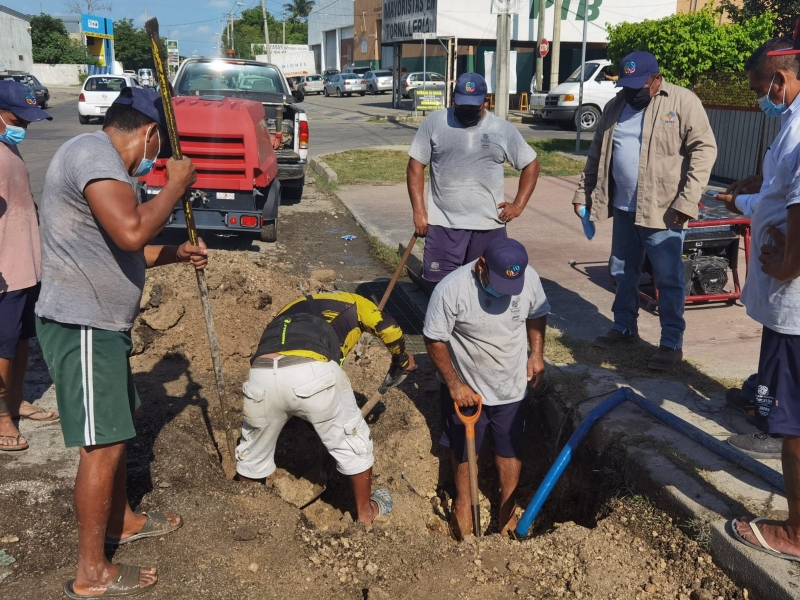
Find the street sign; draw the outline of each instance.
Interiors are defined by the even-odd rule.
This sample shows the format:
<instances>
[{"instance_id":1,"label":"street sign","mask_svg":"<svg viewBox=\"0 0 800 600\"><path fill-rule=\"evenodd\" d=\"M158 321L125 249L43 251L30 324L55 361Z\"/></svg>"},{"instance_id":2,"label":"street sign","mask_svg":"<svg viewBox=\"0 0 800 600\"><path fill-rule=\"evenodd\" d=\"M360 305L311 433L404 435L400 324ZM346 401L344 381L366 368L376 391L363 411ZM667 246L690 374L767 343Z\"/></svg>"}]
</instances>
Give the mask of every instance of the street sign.
<instances>
[{"instance_id":1,"label":"street sign","mask_svg":"<svg viewBox=\"0 0 800 600\"><path fill-rule=\"evenodd\" d=\"M430 33L414 32L413 35L413 39L415 40L432 39L436 39L436 36L437 37L435 33Z\"/></svg>"},{"instance_id":2,"label":"street sign","mask_svg":"<svg viewBox=\"0 0 800 600\"><path fill-rule=\"evenodd\" d=\"M542 39L539 45L539 53L542 58L543 58L548 54L550 47L549 43L547 39Z\"/></svg>"},{"instance_id":3,"label":"street sign","mask_svg":"<svg viewBox=\"0 0 800 600\"><path fill-rule=\"evenodd\" d=\"M166 47L168 55L179 55L179 48L177 40L166 40Z\"/></svg>"},{"instance_id":4,"label":"street sign","mask_svg":"<svg viewBox=\"0 0 800 600\"><path fill-rule=\"evenodd\" d=\"M416 90L414 94L414 110L426 112L436 110L444 109L444 90Z\"/></svg>"}]
</instances>

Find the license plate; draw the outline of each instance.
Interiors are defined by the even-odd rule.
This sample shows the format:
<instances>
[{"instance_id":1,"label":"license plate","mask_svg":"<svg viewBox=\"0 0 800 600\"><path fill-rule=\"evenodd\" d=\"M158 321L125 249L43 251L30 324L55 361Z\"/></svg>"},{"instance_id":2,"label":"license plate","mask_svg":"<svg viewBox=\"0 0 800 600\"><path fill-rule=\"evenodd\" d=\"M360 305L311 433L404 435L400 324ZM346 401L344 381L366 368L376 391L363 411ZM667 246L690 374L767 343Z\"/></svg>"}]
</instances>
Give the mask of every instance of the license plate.
<instances>
[{"instance_id":1,"label":"license plate","mask_svg":"<svg viewBox=\"0 0 800 600\"><path fill-rule=\"evenodd\" d=\"M97 107L97 112L100 114L105 114L107 111L108 107L104 106L100 107Z\"/></svg>"}]
</instances>

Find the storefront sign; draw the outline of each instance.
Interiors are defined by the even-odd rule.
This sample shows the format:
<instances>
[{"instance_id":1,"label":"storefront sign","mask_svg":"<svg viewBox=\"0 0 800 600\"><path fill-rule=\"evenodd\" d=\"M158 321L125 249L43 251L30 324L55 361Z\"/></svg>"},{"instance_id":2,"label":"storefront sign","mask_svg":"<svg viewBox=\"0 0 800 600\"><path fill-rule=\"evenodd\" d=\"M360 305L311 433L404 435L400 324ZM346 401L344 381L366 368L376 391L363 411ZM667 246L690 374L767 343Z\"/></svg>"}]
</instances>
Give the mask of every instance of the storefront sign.
<instances>
[{"instance_id":1,"label":"storefront sign","mask_svg":"<svg viewBox=\"0 0 800 600\"><path fill-rule=\"evenodd\" d=\"M179 55L179 44L177 40L166 40L166 48L168 55Z\"/></svg>"},{"instance_id":2,"label":"storefront sign","mask_svg":"<svg viewBox=\"0 0 800 600\"><path fill-rule=\"evenodd\" d=\"M383 0L383 9L382 13L383 29L382 42L386 43L412 40L415 33L436 34L437 0Z\"/></svg>"},{"instance_id":3,"label":"storefront sign","mask_svg":"<svg viewBox=\"0 0 800 600\"><path fill-rule=\"evenodd\" d=\"M443 109L445 108L444 101L444 90L417 90L414 95L414 110L426 112Z\"/></svg>"}]
</instances>

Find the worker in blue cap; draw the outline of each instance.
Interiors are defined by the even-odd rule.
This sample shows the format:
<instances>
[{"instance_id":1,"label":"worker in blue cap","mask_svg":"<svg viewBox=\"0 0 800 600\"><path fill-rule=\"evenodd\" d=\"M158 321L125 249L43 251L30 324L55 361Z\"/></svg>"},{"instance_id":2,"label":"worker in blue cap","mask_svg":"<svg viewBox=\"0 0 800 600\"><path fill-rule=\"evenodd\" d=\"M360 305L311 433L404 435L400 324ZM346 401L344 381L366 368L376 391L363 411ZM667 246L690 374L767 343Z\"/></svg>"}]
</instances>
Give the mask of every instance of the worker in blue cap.
<instances>
[{"instance_id":1,"label":"worker in blue cap","mask_svg":"<svg viewBox=\"0 0 800 600\"><path fill-rule=\"evenodd\" d=\"M36 210L29 182L29 175L18 146L26 137L28 124L53 118L38 107L34 93L26 86L16 81L0 80L0 452L18 452L28 449L28 443L12 420L16 418L42 422L58 420L58 411L44 411L23 400L23 384L28 358L28 339L35 336L34 306L38 296L41 273L40 241Z\"/></svg>"},{"instance_id":2,"label":"worker in blue cap","mask_svg":"<svg viewBox=\"0 0 800 600\"><path fill-rule=\"evenodd\" d=\"M614 321L612 329L595 340L595 345L606 348L638 343L639 281L645 257L649 258L655 274L661 332L657 350L649 359L648 366L654 370L668 370L683 359L684 310L686 287L682 258L685 227L689 219L697 217L699 201L716 158L716 143L705 111L699 99L690 90L665 82L655 57L650 52L636 51L623 58L619 65L618 94L606 106L593 138L586 165L573 200L574 210L579 217L587 213L592 223L599 223L613 216L612 248L609 268L617 286L613 307Z\"/></svg>"}]
</instances>

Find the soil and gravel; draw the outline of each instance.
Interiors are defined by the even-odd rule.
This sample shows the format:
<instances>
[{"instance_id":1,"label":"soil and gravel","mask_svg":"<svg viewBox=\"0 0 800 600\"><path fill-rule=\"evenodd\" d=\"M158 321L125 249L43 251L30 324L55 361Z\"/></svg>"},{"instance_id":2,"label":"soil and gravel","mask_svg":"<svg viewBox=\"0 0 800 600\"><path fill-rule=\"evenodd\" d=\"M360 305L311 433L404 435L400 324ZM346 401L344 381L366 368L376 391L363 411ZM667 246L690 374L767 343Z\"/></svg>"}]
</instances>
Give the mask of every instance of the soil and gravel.
<instances>
[{"instance_id":1,"label":"soil and gravel","mask_svg":"<svg viewBox=\"0 0 800 600\"><path fill-rule=\"evenodd\" d=\"M328 488L319 500L302 510L283 500L275 487L235 483L224 478L208 430L206 410L215 387L194 276L188 269L170 265L150 272L142 302L142 313L134 331L135 353L132 363L143 404L137 415L137 436L128 446L129 491L137 510L171 510L182 514L186 526L169 536L138 542L109 552L115 562L159 566L160 582L149 598L177 599L304 598L357 599L420 598L549 598L725 600L751 597L717 569L701 544L687 537L667 516L627 489L621 477L589 455L575 461L549 500L529 539L511 542L496 535L497 484L487 452L481 457L484 537L456 544L447 533L448 506L453 493L452 477L436 443L439 436L437 386L429 360L419 357L420 369L399 388L388 391L383 408L369 418L375 447L374 485L389 487L396 500L391 517L371 527L353 523L354 508L347 480L336 472L312 430L302 421L290 421L280 438L276 459L280 474L300 475L322 456L328 475ZM305 207L285 211L279 245L215 239L208 279L229 394L240 408L240 389L260 334L277 310L304 290L330 289L333 279L360 280L388 274L368 257L364 236L337 201L311 189ZM73 576L77 535L71 493L74 453L55 448L48 462L12 465L16 456L0 455L0 549L17 560L0 586L2 599L58 599L63 582ZM538 402L530 410L521 496L527 502L549 466L554 435L545 428ZM348 357L345 367L361 404L378 387L389 365L388 353L373 343L362 358ZM359 236L345 247L341 235Z\"/></svg>"}]
</instances>

